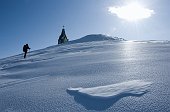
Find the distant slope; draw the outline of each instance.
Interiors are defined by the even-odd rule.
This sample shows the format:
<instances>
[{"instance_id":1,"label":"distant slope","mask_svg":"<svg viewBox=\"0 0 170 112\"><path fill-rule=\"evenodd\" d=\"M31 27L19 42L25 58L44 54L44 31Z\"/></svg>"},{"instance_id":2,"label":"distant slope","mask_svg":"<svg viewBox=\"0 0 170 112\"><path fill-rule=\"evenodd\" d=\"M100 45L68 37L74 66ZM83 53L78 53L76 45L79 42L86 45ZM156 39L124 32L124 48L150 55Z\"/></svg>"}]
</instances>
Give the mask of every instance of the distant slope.
<instances>
[{"instance_id":1,"label":"distant slope","mask_svg":"<svg viewBox=\"0 0 170 112\"><path fill-rule=\"evenodd\" d=\"M92 35L88 35L76 40L71 41L68 43L80 43L85 42L98 41L108 40L115 41L125 41L125 39L116 37L113 37L101 34L90 34Z\"/></svg>"},{"instance_id":2,"label":"distant slope","mask_svg":"<svg viewBox=\"0 0 170 112\"><path fill-rule=\"evenodd\" d=\"M64 47L63 45L65 45L77 43L89 42L98 41L110 40L113 41L125 41L125 39L116 37L113 37L101 34L90 34L92 35L88 35L78 39L67 42L67 44L61 44L61 46L60 45L56 45L50 46L46 48L41 49L34 51L32 51L28 54L32 53L31 54L37 55L35 54L40 54L40 55L44 54L44 50L46 52L47 49L52 49L50 48L55 49L56 49L56 48L60 50L58 51L62 50L59 48L62 47L62 46ZM18 58L22 58L23 57L22 55L24 54L20 54L18 55L12 56L0 59L0 62L4 60L5 58L5 60L8 59Z\"/></svg>"}]
</instances>

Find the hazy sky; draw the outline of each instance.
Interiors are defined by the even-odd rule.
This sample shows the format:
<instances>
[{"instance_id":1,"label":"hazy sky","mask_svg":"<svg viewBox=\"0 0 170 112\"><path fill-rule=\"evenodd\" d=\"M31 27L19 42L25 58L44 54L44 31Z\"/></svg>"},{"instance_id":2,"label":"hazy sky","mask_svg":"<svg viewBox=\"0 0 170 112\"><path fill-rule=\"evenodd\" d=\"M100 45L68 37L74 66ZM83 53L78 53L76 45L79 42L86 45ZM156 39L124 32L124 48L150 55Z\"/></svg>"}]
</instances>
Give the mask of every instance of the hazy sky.
<instances>
[{"instance_id":1,"label":"hazy sky","mask_svg":"<svg viewBox=\"0 0 170 112\"><path fill-rule=\"evenodd\" d=\"M0 0L0 58L1 58L22 53L22 48L23 44L28 43L32 49L30 50L35 50L57 44L58 36L60 35L63 24L65 27L67 35L70 41L84 36L90 34L104 34L121 37L130 40L170 40L169 36L170 34L170 21L169 23L170 15L169 13L170 7L169 8L170 0ZM137 9L133 9L134 5L130 5L128 4L138 3L139 7L137 5ZM131 12L135 14L130 18L128 17L132 15L127 15Z\"/></svg>"}]
</instances>

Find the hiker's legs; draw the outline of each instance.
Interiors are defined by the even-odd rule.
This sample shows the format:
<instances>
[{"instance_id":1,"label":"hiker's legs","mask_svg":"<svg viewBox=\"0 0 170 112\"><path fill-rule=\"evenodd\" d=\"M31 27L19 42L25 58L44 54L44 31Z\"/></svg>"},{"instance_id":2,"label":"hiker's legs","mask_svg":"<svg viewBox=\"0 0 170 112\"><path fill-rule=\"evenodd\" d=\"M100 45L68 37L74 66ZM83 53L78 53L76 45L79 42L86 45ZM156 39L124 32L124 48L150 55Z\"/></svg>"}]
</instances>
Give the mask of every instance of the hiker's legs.
<instances>
[{"instance_id":1,"label":"hiker's legs","mask_svg":"<svg viewBox=\"0 0 170 112\"><path fill-rule=\"evenodd\" d=\"M26 56L27 52L24 53L24 58L26 58Z\"/></svg>"}]
</instances>

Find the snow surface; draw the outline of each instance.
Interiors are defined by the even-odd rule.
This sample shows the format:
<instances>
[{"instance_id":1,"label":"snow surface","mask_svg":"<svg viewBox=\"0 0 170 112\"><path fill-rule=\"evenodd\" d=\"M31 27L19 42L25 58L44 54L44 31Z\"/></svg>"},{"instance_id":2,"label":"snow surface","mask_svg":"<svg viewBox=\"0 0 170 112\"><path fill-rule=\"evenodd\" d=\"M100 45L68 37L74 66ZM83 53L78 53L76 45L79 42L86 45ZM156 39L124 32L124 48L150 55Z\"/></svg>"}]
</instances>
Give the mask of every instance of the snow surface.
<instances>
[{"instance_id":1,"label":"snow surface","mask_svg":"<svg viewBox=\"0 0 170 112\"><path fill-rule=\"evenodd\" d=\"M8 58L0 59L0 112L88 112L86 111L94 112L98 111L109 112L170 112L170 77L169 79L170 71L170 42L150 42L146 43L134 42L111 41L106 39L106 40L67 44L53 46L35 51L29 52L26 59L23 58L23 54L16 55ZM102 89L94 91L94 88L106 87L108 89L106 85L110 85L115 86L115 84L121 85L122 83L127 85L119 88L117 95L112 95L116 93L111 90L111 98L104 98L105 100L98 98L89 98L88 95L80 95L80 92L87 92L87 88L92 88L94 93L100 93ZM68 87L83 87L82 89L75 91L68 91ZM132 94L135 90L137 92L132 95ZM134 82L140 82L138 85ZM129 81L134 83L131 85ZM149 86L149 82L153 83ZM138 93L144 93L145 94L135 94Z\"/></svg>"},{"instance_id":2,"label":"snow surface","mask_svg":"<svg viewBox=\"0 0 170 112\"><path fill-rule=\"evenodd\" d=\"M122 95L128 96L128 94L136 96L134 95L140 95L146 93L148 90L148 88L151 84L151 82L147 82L139 80L131 80L133 81L129 81L115 84L103 86L88 88L80 88L82 87L76 88L68 88L67 90L70 92L76 92L80 94L81 96L81 94L86 96L89 97L101 99L105 99L112 98L120 97Z\"/></svg>"},{"instance_id":3,"label":"snow surface","mask_svg":"<svg viewBox=\"0 0 170 112\"><path fill-rule=\"evenodd\" d=\"M125 97L130 96L134 96L138 97L143 95L149 91L149 88L151 84L151 82L147 82L140 80L133 80L131 81L130 81L119 83L103 86L88 88L81 88L83 87L75 88L68 88L67 91L69 94L74 96L76 101L80 103L86 107L86 109L91 110L103 110L107 109L110 105L116 102L122 98ZM93 105L90 104L93 102ZM106 104L108 105L103 105ZM83 101L84 100L86 101ZM88 105L89 104L91 105Z\"/></svg>"}]
</instances>

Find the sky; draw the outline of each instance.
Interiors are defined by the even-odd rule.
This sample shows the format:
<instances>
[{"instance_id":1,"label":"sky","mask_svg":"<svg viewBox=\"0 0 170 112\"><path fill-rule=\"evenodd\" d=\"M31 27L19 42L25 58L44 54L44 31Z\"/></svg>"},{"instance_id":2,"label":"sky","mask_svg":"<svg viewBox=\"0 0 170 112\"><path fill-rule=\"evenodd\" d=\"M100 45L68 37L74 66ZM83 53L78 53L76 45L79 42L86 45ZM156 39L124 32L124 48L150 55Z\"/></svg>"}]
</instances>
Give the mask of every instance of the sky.
<instances>
[{"instance_id":1,"label":"sky","mask_svg":"<svg viewBox=\"0 0 170 112\"><path fill-rule=\"evenodd\" d=\"M61 34L62 26L65 25L66 34L69 40L74 40L90 34L102 34L119 37L128 40L170 40L169 36L170 34L170 24L169 20L170 16L169 12L170 8L169 6L170 2L169 0L0 0L0 58L8 57L14 55L22 53L22 48L24 44L28 43L31 49L31 51L43 48L57 44L59 35ZM131 11L133 15L129 15ZM133 4L138 4L138 6Z\"/></svg>"}]
</instances>

